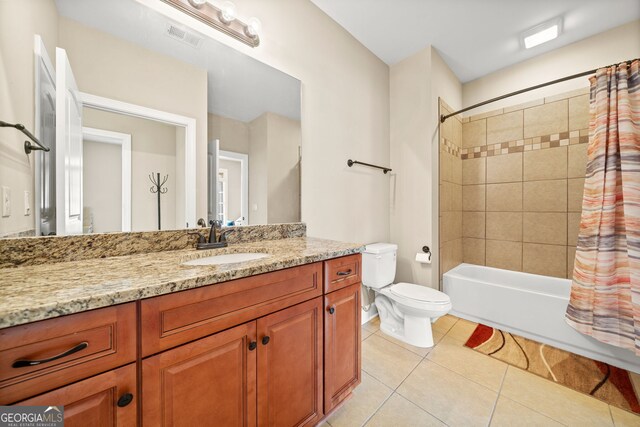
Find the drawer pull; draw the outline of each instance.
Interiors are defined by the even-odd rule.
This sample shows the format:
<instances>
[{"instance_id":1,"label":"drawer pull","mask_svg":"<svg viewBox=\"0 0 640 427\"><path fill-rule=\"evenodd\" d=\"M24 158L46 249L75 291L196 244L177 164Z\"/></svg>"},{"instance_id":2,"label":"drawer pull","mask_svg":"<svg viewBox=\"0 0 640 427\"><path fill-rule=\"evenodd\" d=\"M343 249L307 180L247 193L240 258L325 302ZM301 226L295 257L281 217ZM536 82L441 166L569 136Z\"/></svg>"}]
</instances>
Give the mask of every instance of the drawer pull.
<instances>
[{"instance_id":1,"label":"drawer pull","mask_svg":"<svg viewBox=\"0 0 640 427\"><path fill-rule=\"evenodd\" d=\"M352 269L349 269L345 271L338 271L337 274L339 276L346 276L351 274L352 273Z\"/></svg>"},{"instance_id":2,"label":"drawer pull","mask_svg":"<svg viewBox=\"0 0 640 427\"><path fill-rule=\"evenodd\" d=\"M12 365L13 368L19 368L23 367L34 366L45 363L51 362L61 358L65 357L82 350L87 348L90 345L86 342L83 342L64 352L46 359L36 360L19 360L15 361Z\"/></svg>"},{"instance_id":3,"label":"drawer pull","mask_svg":"<svg viewBox=\"0 0 640 427\"><path fill-rule=\"evenodd\" d=\"M130 404L133 400L133 394L129 393L125 393L118 399L117 404L118 407L125 407Z\"/></svg>"}]
</instances>

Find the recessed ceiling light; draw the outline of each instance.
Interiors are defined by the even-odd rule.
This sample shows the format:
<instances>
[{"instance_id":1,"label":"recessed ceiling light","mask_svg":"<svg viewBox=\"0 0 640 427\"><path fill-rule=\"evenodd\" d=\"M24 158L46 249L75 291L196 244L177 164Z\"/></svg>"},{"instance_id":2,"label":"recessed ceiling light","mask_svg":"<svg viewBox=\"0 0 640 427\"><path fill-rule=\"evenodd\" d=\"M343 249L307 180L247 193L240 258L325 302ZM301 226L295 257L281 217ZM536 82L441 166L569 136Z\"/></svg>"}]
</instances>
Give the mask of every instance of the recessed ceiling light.
<instances>
[{"instance_id":1,"label":"recessed ceiling light","mask_svg":"<svg viewBox=\"0 0 640 427\"><path fill-rule=\"evenodd\" d=\"M523 44L526 49L528 49L557 38L561 30L561 18L555 18L555 19L548 21L533 28L521 34L521 39Z\"/></svg>"}]
</instances>

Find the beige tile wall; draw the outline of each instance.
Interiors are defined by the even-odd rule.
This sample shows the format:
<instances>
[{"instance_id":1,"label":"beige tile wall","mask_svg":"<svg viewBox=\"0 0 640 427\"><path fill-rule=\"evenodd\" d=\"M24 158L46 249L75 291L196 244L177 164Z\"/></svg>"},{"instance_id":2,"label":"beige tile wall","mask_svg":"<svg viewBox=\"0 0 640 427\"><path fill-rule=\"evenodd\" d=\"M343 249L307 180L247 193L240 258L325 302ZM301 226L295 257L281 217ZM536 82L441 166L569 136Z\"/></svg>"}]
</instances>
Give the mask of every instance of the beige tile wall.
<instances>
[{"instance_id":1,"label":"beige tile wall","mask_svg":"<svg viewBox=\"0 0 640 427\"><path fill-rule=\"evenodd\" d=\"M587 157L588 113L588 95L585 89L463 119L461 140L462 164L461 183L462 231L462 253L464 262L557 277L571 277L579 225ZM451 219L446 220L447 238L457 238L457 215L451 215ZM446 272L448 264L442 266Z\"/></svg>"},{"instance_id":2,"label":"beige tile wall","mask_svg":"<svg viewBox=\"0 0 640 427\"><path fill-rule=\"evenodd\" d=\"M463 183L464 179L460 151L463 145L462 132L462 122L457 118L451 118L440 126L440 163L439 168L440 174L439 191L439 225L440 275L461 263L463 259L462 230L463 218ZM452 111L445 103L441 101L441 114L447 114ZM474 199L470 199L469 202L479 203L480 197L476 195Z\"/></svg>"}]
</instances>

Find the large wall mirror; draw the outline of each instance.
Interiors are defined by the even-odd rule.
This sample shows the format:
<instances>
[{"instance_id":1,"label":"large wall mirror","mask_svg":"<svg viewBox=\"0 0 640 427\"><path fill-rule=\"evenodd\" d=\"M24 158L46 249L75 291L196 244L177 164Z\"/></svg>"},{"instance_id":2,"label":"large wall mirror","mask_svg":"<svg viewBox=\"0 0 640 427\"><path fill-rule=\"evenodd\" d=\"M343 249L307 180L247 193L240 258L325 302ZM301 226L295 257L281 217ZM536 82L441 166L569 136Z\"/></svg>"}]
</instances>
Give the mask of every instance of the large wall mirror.
<instances>
[{"instance_id":1,"label":"large wall mirror","mask_svg":"<svg viewBox=\"0 0 640 427\"><path fill-rule=\"evenodd\" d=\"M24 124L50 151L24 152L25 135L14 129L0 126L0 186L2 190L2 215L0 219L0 237L161 230L194 227L199 220L218 220L227 225L248 225L300 221L300 178L301 164L300 81L239 52L133 0L23 0L0 4L0 122Z\"/></svg>"}]
</instances>

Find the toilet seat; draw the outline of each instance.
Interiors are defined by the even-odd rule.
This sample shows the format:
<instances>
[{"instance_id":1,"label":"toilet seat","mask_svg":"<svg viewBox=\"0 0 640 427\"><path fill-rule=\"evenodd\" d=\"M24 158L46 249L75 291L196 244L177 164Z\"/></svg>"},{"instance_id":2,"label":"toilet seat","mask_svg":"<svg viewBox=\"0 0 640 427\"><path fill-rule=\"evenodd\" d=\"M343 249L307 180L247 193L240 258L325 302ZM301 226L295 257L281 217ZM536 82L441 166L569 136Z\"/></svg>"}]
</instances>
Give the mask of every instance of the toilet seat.
<instances>
[{"instance_id":1,"label":"toilet seat","mask_svg":"<svg viewBox=\"0 0 640 427\"><path fill-rule=\"evenodd\" d=\"M451 304L449 296L441 292L431 288L414 284L401 282L397 284L393 284L381 289L380 292L392 300L409 307L420 310L440 312L446 312L451 309Z\"/></svg>"},{"instance_id":2,"label":"toilet seat","mask_svg":"<svg viewBox=\"0 0 640 427\"><path fill-rule=\"evenodd\" d=\"M389 290L393 294L397 296L434 304L446 304L450 303L450 299L448 295L434 289L425 286L421 286L414 284L401 282L390 286Z\"/></svg>"}]
</instances>

